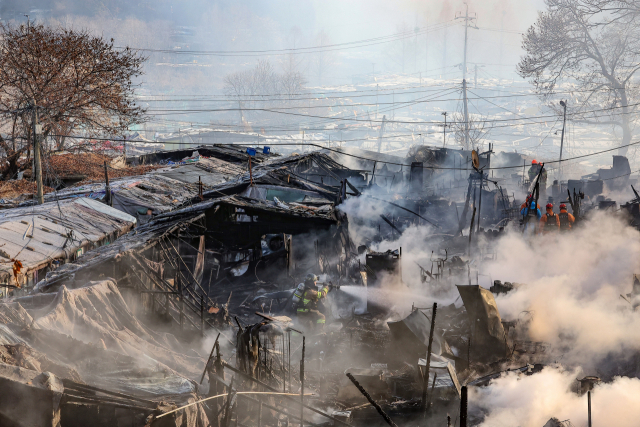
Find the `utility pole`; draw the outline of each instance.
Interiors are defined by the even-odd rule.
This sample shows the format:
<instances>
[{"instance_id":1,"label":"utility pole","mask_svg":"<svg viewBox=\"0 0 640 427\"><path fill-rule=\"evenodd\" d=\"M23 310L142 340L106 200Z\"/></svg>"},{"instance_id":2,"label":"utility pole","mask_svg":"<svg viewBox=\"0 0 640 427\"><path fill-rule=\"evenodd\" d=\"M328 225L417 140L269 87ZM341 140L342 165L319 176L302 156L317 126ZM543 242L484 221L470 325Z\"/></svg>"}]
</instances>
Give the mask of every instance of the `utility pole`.
<instances>
[{"instance_id":1,"label":"utility pole","mask_svg":"<svg viewBox=\"0 0 640 427\"><path fill-rule=\"evenodd\" d=\"M429 51L428 47L428 31L425 31L425 79L428 75L428 55ZM425 25L425 28L428 28L428 18Z\"/></svg>"},{"instance_id":2,"label":"utility pole","mask_svg":"<svg viewBox=\"0 0 640 427\"><path fill-rule=\"evenodd\" d=\"M505 11L502 12L501 27L500 39L499 60L499 75L498 73L499 79L499 84L501 84L502 76L502 68L503 50L504 20L506 13Z\"/></svg>"},{"instance_id":3,"label":"utility pole","mask_svg":"<svg viewBox=\"0 0 640 427\"><path fill-rule=\"evenodd\" d=\"M376 121L378 118L378 92L379 86L380 85L376 84Z\"/></svg>"},{"instance_id":4,"label":"utility pole","mask_svg":"<svg viewBox=\"0 0 640 427\"><path fill-rule=\"evenodd\" d=\"M560 103L564 110L563 117L563 124L561 136L561 143L559 161L559 171L560 171L559 175L561 178L562 172L562 165L561 163L562 161L563 143L565 131L566 117L567 102L561 100Z\"/></svg>"},{"instance_id":5,"label":"utility pole","mask_svg":"<svg viewBox=\"0 0 640 427\"><path fill-rule=\"evenodd\" d=\"M382 152L381 151L382 142L383 134L385 126L386 119L386 115L383 115L379 136L378 147L378 153Z\"/></svg>"},{"instance_id":6,"label":"utility pole","mask_svg":"<svg viewBox=\"0 0 640 427\"><path fill-rule=\"evenodd\" d=\"M469 147L469 120L468 116L467 93L466 73L467 71L467 56L468 34L468 27L478 29L476 25L471 26L470 22L474 21L478 17L470 17L468 11L468 5L469 4L465 3L466 9L464 16L460 15L454 19L464 19L465 34L464 37L464 54L462 67L463 79L463 91L464 105L465 127L465 141L466 149L470 148Z\"/></svg>"},{"instance_id":7,"label":"utility pole","mask_svg":"<svg viewBox=\"0 0 640 427\"><path fill-rule=\"evenodd\" d=\"M444 112L440 113L444 116L444 120L443 135L443 148L445 147L446 143L446 136L447 118L447 112Z\"/></svg>"},{"instance_id":8,"label":"utility pole","mask_svg":"<svg viewBox=\"0 0 640 427\"><path fill-rule=\"evenodd\" d=\"M417 15L416 17L416 24L414 28L414 36L415 34L414 41L414 71L417 71L417 48L418 44L417 41L417 37L419 30L418 26L417 25Z\"/></svg>"},{"instance_id":9,"label":"utility pole","mask_svg":"<svg viewBox=\"0 0 640 427\"><path fill-rule=\"evenodd\" d=\"M42 132L42 126L38 122L37 104L34 98L32 103L33 113L33 123L34 145L34 160L35 178L37 186L37 204L44 204L43 193L42 171L41 162L41 153L40 140L39 136Z\"/></svg>"},{"instance_id":10,"label":"utility pole","mask_svg":"<svg viewBox=\"0 0 640 427\"><path fill-rule=\"evenodd\" d=\"M395 91L392 91L392 121L396 120L395 119Z\"/></svg>"},{"instance_id":11,"label":"utility pole","mask_svg":"<svg viewBox=\"0 0 640 427\"><path fill-rule=\"evenodd\" d=\"M463 79L463 102L465 126L465 149L468 150L469 148L469 123L468 112L467 89L467 84L465 79Z\"/></svg>"}]
</instances>

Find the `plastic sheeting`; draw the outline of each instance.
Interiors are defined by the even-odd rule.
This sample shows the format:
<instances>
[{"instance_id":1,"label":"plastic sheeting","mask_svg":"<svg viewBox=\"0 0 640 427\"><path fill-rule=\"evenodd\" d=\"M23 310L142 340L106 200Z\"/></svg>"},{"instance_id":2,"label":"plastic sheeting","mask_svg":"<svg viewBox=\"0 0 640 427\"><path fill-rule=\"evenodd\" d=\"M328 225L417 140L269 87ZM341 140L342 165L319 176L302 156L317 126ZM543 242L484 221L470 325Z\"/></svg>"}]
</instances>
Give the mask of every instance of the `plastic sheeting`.
<instances>
[{"instance_id":1,"label":"plastic sheeting","mask_svg":"<svg viewBox=\"0 0 640 427\"><path fill-rule=\"evenodd\" d=\"M68 289L63 285L51 300L40 295L19 298L20 303L0 304L0 319L4 318L13 325L8 329L0 328L0 339L11 343L22 339L55 362L76 370L87 383L101 388L133 394L146 395L181 394L195 391L195 384L189 379L198 378L205 361L192 350L182 348L173 335L156 333L142 325L130 310L112 279L99 282L92 282L78 289ZM28 337L23 338L11 332L30 325L31 329ZM36 320L32 322L19 310L22 306L29 307L28 311Z\"/></svg>"}]
</instances>

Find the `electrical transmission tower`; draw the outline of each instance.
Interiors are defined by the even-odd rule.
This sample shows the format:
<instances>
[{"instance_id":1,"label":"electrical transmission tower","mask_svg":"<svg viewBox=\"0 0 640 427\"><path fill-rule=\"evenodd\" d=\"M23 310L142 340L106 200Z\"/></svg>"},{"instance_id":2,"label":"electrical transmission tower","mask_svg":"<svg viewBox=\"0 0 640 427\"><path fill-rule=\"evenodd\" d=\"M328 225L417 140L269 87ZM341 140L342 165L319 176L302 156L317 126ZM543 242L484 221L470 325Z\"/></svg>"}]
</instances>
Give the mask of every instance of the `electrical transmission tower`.
<instances>
[{"instance_id":1,"label":"electrical transmission tower","mask_svg":"<svg viewBox=\"0 0 640 427\"><path fill-rule=\"evenodd\" d=\"M465 32L464 41L464 56L462 65L463 85L463 102L465 125L465 146L469 148L469 118L468 113L467 90L466 74L467 70L467 55L468 33L468 29L471 28L478 29L474 22L477 20L477 13L469 17L468 4L465 2L466 9L464 17L461 13L456 15L455 19L463 19L464 21Z\"/></svg>"}]
</instances>

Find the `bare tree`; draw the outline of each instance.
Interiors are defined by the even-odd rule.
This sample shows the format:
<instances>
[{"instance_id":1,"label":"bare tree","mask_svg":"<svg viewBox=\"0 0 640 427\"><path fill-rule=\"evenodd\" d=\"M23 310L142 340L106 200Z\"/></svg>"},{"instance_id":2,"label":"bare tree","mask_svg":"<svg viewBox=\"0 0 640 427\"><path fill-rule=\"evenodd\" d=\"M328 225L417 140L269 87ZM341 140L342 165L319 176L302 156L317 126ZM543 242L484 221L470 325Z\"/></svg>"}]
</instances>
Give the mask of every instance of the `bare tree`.
<instances>
[{"instance_id":1,"label":"bare tree","mask_svg":"<svg viewBox=\"0 0 640 427\"><path fill-rule=\"evenodd\" d=\"M298 52L296 50L288 52L282 64L285 71L285 73L293 73L299 71L300 67L301 66L306 55L302 55ZM290 49L297 49L300 45L303 38L303 34L301 29L297 26L293 26L290 30L288 36L286 37L286 41Z\"/></svg>"},{"instance_id":2,"label":"bare tree","mask_svg":"<svg viewBox=\"0 0 640 427\"><path fill-rule=\"evenodd\" d=\"M570 90L571 97L579 102L569 110L574 120L580 120L586 123L613 125L622 129L622 136L620 154L625 154L631 139L632 126L637 111L638 85L635 78L640 67L640 32L633 20L611 20L609 15L596 7L597 0L546 0L547 10L540 13L537 22L529 28L523 39L523 47L526 53L518 65L518 73L524 78L529 78L543 100L551 100L559 86L566 83L562 90Z\"/></svg>"},{"instance_id":3,"label":"bare tree","mask_svg":"<svg viewBox=\"0 0 640 427\"><path fill-rule=\"evenodd\" d=\"M467 146L465 135L466 132L465 119L464 115L462 111L456 111L451 118L451 126L455 141L465 150L476 149L474 150L482 151L483 145L483 139L487 137L491 129L487 121L481 116L473 114L469 114L469 122L468 127L469 137L468 139L469 143Z\"/></svg>"},{"instance_id":4,"label":"bare tree","mask_svg":"<svg viewBox=\"0 0 640 427\"><path fill-rule=\"evenodd\" d=\"M37 105L39 119L45 140L49 135L56 135L58 148L64 147L64 136L75 132L87 137L102 135L111 137L121 135L133 124L142 122L144 111L133 100L135 86L132 80L142 74L142 65L145 59L130 49L116 49L112 43L90 35L86 32L52 28L41 25L17 26L2 24L0 28L0 108L0 149L5 160L2 170L3 180L12 177L19 169L19 159L25 152L29 155L32 128L33 104Z\"/></svg>"},{"instance_id":5,"label":"bare tree","mask_svg":"<svg viewBox=\"0 0 640 427\"><path fill-rule=\"evenodd\" d=\"M304 90L307 80L301 72L295 71L291 73L287 72L279 76L279 83L278 85L280 93L288 98L288 100L292 101L300 97L300 95Z\"/></svg>"},{"instance_id":6,"label":"bare tree","mask_svg":"<svg viewBox=\"0 0 640 427\"><path fill-rule=\"evenodd\" d=\"M231 73L225 76L223 81L225 94L237 99L241 122L247 122L246 110L272 108L284 105L289 106L299 106L296 100L304 91L306 80L303 74L297 71L286 71L281 74L277 73L268 60L259 60L254 69ZM257 117L261 115L252 112L251 116Z\"/></svg>"},{"instance_id":7,"label":"bare tree","mask_svg":"<svg viewBox=\"0 0 640 427\"><path fill-rule=\"evenodd\" d=\"M322 48L312 55L312 62L317 78L317 85L322 86L324 76L329 69L336 64L336 54L330 50ZM332 45L332 41L328 33L323 28L317 35L315 39L315 46L319 46L323 47Z\"/></svg>"},{"instance_id":8,"label":"bare tree","mask_svg":"<svg viewBox=\"0 0 640 427\"><path fill-rule=\"evenodd\" d=\"M414 29L410 27L404 20L401 25L396 26L396 38L388 44L385 50L386 56L393 62L400 66L402 74L406 72L405 71L409 65L414 63L413 57L410 60L411 54L415 55L417 42ZM416 55L421 57L421 52Z\"/></svg>"}]
</instances>

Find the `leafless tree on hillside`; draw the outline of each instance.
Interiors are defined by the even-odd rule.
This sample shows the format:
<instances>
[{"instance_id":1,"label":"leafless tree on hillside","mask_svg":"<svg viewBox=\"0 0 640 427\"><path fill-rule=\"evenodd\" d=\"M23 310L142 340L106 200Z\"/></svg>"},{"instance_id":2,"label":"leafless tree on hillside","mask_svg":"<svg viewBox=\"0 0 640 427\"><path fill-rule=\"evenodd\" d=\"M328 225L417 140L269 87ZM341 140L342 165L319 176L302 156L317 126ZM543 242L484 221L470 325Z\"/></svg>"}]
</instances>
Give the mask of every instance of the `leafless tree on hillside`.
<instances>
[{"instance_id":1,"label":"leafless tree on hillside","mask_svg":"<svg viewBox=\"0 0 640 427\"><path fill-rule=\"evenodd\" d=\"M558 101L557 90L569 91L572 101L568 110L571 119L593 124L605 124L619 127L622 131L620 155L626 153L638 109L637 104L640 95L637 77L640 66L640 30L635 20L610 20L611 15L595 7L597 0L546 0L547 10L540 13L537 22L523 35L523 47L526 53L518 65L518 73L524 78L529 78L541 98L546 101ZM561 114L557 102L552 102L552 106Z\"/></svg>"}]
</instances>

